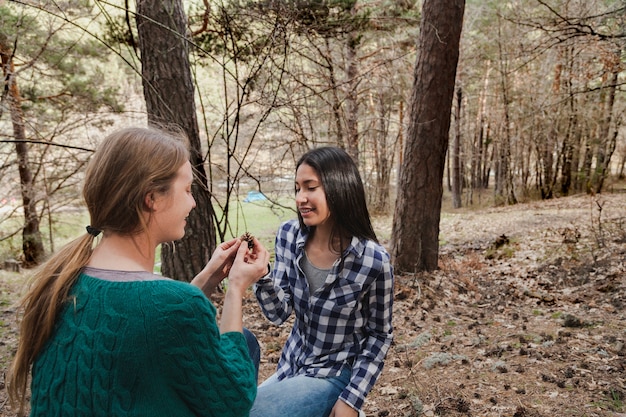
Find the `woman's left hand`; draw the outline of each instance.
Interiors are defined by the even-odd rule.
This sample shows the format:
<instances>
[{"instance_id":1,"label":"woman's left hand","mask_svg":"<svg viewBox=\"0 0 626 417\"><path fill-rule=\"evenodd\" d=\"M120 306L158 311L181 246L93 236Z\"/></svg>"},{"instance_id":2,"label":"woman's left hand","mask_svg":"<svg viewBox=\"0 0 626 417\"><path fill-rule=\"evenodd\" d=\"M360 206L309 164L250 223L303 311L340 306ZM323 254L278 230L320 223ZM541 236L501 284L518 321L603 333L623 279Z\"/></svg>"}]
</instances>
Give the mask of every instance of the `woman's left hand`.
<instances>
[{"instance_id":1,"label":"woman's left hand","mask_svg":"<svg viewBox=\"0 0 626 417\"><path fill-rule=\"evenodd\" d=\"M358 417L358 411L356 410L340 399L338 399L330 413L329 417Z\"/></svg>"}]
</instances>

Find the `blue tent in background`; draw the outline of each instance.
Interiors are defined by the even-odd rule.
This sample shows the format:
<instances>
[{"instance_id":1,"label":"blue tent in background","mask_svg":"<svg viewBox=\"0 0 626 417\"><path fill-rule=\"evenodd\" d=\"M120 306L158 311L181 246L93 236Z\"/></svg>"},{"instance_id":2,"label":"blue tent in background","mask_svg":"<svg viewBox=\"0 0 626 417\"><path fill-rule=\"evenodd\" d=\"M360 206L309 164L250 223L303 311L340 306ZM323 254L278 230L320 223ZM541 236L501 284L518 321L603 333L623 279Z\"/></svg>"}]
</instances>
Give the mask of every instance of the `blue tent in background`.
<instances>
[{"instance_id":1,"label":"blue tent in background","mask_svg":"<svg viewBox=\"0 0 626 417\"><path fill-rule=\"evenodd\" d=\"M266 196L262 193L258 191L250 191L247 193L247 197L242 201L247 202L249 202L265 200L267 199Z\"/></svg>"}]
</instances>

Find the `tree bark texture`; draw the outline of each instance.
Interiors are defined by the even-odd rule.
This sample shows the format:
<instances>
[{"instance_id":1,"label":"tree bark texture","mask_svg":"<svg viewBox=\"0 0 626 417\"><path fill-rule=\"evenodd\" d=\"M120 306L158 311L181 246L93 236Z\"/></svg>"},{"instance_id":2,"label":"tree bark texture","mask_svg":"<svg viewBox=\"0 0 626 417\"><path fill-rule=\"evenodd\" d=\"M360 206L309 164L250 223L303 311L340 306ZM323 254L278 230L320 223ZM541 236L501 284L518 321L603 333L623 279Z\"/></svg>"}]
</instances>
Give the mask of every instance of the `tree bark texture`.
<instances>
[{"instance_id":1,"label":"tree bark texture","mask_svg":"<svg viewBox=\"0 0 626 417\"><path fill-rule=\"evenodd\" d=\"M504 49L502 43L501 27L499 25L499 38L498 42L499 54L500 77L503 112L503 131L499 142L497 158L497 164L498 168L495 172L496 178L496 186L494 191L496 204L506 203L509 204L517 204L517 198L515 197L512 169L511 148L512 144L511 123L510 88L508 55Z\"/></svg>"},{"instance_id":2,"label":"tree bark texture","mask_svg":"<svg viewBox=\"0 0 626 417\"><path fill-rule=\"evenodd\" d=\"M12 49L3 37L0 41L0 53L2 64L5 86L8 91L7 97L9 105L14 135L20 182L20 187L24 217L24 225L22 233L22 240L23 262L25 266L35 266L43 260L45 253L37 212L33 177L29 161L29 154L25 131L24 114L21 107L21 97L15 76L15 70L12 56Z\"/></svg>"},{"instance_id":3,"label":"tree bark texture","mask_svg":"<svg viewBox=\"0 0 626 417\"><path fill-rule=\"evenodd\" d=\"M389 140L389 110L385 103L385 98L382 92L377 95L375 112L377 113L377 124L375 138L372 145L374 155L375 179L375 192L370 197L372 213L387 213L389 209L390 191L390 180L396 146L399 139Z\"/></svg>"},{"instance_id":4,"label":"tree bark texture","mask_svg":"<svg viewBox=\"0 0 626 417\"><path fill-rule=\"evenodd\" d=\"M445 159L448 146L451 110L459 52L459 44L462 27L465 0L425 0L423 4L421 28L418 44L419 53L414 71L414 79L411 100L410 118L394 216L392 235L392 258L397 272L434 271L438 265L438 242Z\"/></svg>"},{"instance_id":5,"label":"tree bark texture","mask_svg":"<svg viewBox=\"0 0 626 417\"><path fill-rule=\"evenodd\" d=\"M614 110L616 89L618 82L619 70L617 65L611 75L608 87L608 91L604 103L603 117L601 121L597 141L598 145L596 149L596 168L592 178L593 190L596 193L600 193L603 187L604 181L608 175L611 157L615 149L616 145L617 129L610 135L610 129Z\"/></svg>"},{"instance_id":6,"label":"tree bark texture","mask_svg":"<svg viewBox=\"0 0 626 417\"><path fill-rule=\"evenodd\" d=\"M346 148L347 152L358 166L360 165L359 150L358 143L359 145L358 116L359 107L358 98L358 79L359 73L357 53L358 40L356 34L350 33L347 42L347 83L348 89L346 97L346 119L347 129Z\"/></svg>"},{"instance_id":7,"label":"tree bark texture","mask_svg":"<svg viewBox=\"0 0 626 417\"><path fill-rule=\"evenodd\" d=\"M327 63L329 88L330 87L332 108L331 112L332 116L329 120L329 132L332 132L332 124L334 121L335 128L336 142L338 146L341 146L345 149L344 135L342 126L342 122L341 101L339 97L339 87L335 72L335 66L332 60L332 55L330 45L328 39L325 39L325 52L324 61Z\"/></svg>"},{"instance_id":8,"label":"tree bark texture","mask_svg":"<svg viewBox=\"0 0 626 417\"><path fill-rule=\"evenodd\" d=\"M149 124L162 127L182 129L189 138L191 149L191 163L196 177L191 190L198 206L189 215L185 237L179 241L162 245L161 258L163 275L177 279L189 281L204 267L215 247L216 239L213 210L211 203L198 128L194 95L194 85L190 69L188 43L186 35L187 21L181 0L138 0L137 5L137 24L141 57L144 94L147 108Z\"/></svg>"},{"instance_id":9,"label":"tree bark texture","mask_svg":"<svg viewBox=\"0 0 626 417\"><path fill-rule=\"evenodd\" d=\"M455 113L455 131L453 143L452 174L452 190L453 208L460 208L462 205L461 195L463 186L462 175L461 142L461 116L462 94L462 90L459 86L457 90Z\"/></svg>"}]
</instances>

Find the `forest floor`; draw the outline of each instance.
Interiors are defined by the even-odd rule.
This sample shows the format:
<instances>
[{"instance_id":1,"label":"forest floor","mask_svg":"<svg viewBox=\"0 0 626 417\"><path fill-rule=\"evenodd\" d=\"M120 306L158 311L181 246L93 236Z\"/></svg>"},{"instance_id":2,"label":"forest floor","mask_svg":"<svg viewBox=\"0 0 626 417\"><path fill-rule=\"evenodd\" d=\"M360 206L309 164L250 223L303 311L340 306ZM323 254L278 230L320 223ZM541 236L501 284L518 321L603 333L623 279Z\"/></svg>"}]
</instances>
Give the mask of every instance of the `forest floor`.
<instances>
[{"instance_id":1,"label":"forest floor","mask_svg":"<svg viewBox=\"0 0 626 417\"><path fill-rule=\"evenodd\" d=\"M396 276L394 310L394 340L382 374L366 401L364 409L368 417L469 416L547 417L558 416L626 416L626 193L591 196L577 196L511 206L473 210L463 209L442 214L441 225L440 267L436 272ZM289 326L273 327L263 317L251 294L244 302L245 323L259 338L263 353L260 380L274 371L282 346L289 332ZM0 364L4 373L15 347L16 333L14 302L23 286L21 274L0 271ZM389 235L391 218L376 218L375 228L380 235ZM0 416L13 416L2 389L0 395Z\"/></svg>"}]
</instances>

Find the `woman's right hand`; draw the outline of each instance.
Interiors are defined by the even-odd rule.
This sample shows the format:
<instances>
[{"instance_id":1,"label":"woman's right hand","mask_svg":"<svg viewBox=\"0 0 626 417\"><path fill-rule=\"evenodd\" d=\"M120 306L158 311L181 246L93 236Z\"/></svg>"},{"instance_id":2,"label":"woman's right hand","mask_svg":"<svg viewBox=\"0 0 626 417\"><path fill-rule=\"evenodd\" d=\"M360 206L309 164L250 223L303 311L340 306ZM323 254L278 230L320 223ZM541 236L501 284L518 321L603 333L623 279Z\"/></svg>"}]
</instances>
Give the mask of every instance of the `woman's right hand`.
<instances>
[{"instance_id":1,"label":"woman's right hand","mask_svg":"<svg viewBox=\"0 0 626 417\"><path fill-rule=\"evenodd\" d=\"M268 250L255 238L253 238L253 246L250 250L246 242L242 242L239 247L232 265L229 272L228 281L228 287L241 291L242 296L246 289L259 280L259 279L267 274L270 256Z\"/></svg>"},{"instance_id":2,"label":"woman's right hand","mask_svg":"<svg viewBox=\"0 0 626 417\"><path fill-rule=\"evenodd\" d=\"M220 329L221 333L236 331L243 332L243 314L242 310L243 298L248 287L257 281L266 274L269 261L269 253L260 243L256 238L254 238L252 250L248 248L247 242L241 242L238 249L228 275L228 287L225 295L220 323Z\"/></svg>"}]
</instances>

